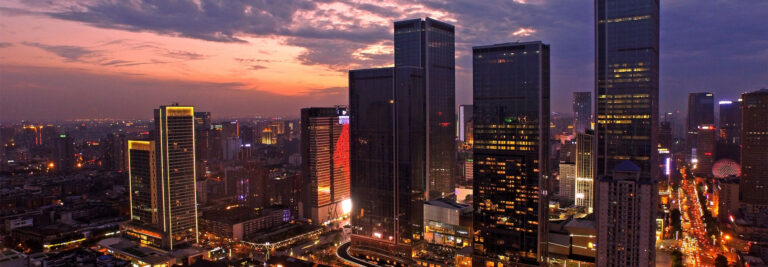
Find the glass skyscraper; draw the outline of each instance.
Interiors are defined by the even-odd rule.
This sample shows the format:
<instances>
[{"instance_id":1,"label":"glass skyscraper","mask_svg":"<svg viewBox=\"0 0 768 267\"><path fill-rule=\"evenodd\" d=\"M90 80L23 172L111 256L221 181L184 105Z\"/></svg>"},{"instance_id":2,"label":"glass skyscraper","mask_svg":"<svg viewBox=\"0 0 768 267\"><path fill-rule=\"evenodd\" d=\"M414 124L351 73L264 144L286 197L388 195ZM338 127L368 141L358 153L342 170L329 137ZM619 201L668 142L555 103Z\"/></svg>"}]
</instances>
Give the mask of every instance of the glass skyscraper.
<instances>
[{"instance_id":1,"label":"glass skyscraper","mask_svg":"<svg viewBox=\"0 0 768 267\"><path fill-rule=\"evenodd\" d=\"M591 92L574 92L572 102L572 110L574 117L574 132L584 133L587 130L592 128L591 124L592 122L592 103Z\"/></svg>"},{"instance_id":2,"label":"glass skyscraper","mask_svg":"<svg viewBox=\"0 0 768 267\"><path fill-rule=\"evenodd\" d=\"M430 199L448 196L454 193L454 167L456 152L455 135L456 131L455 106L455 47L454 26L429 18L423 19L415 19L395 22L394 31L395 67L402 67L406 66L423 68L425 77L423 81L426 92L425 114L426 114L428 181L427 188Z\"/></svg>"},{"instance_id":3,"label":"glass skyscraper","mask_svg":"<svg viewBox=\"0 0 768 267\"><path fill-rule=\"evenodd\" d=\"M659 70L659 0L643 0L621 1L595 0L596 52L596 130L597 164L596 175L600 176L609 174L614 167L625 160L630 160L641 168L641 177L646 178L656 177L658 169L655 165L657 161L657 142Z\"/></svg>"},{"instance_id":4,"label":"glass skyscraper","mask_svg":"<svg viewBox=\"0 0 768 267\"><path fill-rule=\"evenodd\" d=\"M712 93L704 92L699 93L690 93L688 100L688 107L686 135L686 153L696 154L691 150L698 147L697 142L697 134L700 127L705 125L709 126L715 124L714 115L714 98Z\"/></svg>"},{"instance_id":5,"label":"glass skyscraper","mask_svg":"<svg viewBox=\"0 0 768 267\"><path fill-rule=\"evenodd\" d=\"M351 196L353 201L352 220L351 254L364 254L372 251L378 255L387 255L388 259L408 265L413 263L410 258L423 239L423 205L426 187L426 91L424 87L424 69L417 67L396 67L389 68L354 70L349 73L350 132Z\"/></svg>"},{"instance_id":6,"label":"glass skyscraper","mask_svg":"<svg viewBox=\"0 0 768 267\"><path fill-rule=\"evenodd\" d=\"M474 181L473 191L474 219L474 237L473 260L474 266L508 266L514 264L537 264L547 257L548 210L549 180L548 162L550 98L549 46L540 42L525 42L474 47L473 51Z\"/></svg>"}]
</instances>

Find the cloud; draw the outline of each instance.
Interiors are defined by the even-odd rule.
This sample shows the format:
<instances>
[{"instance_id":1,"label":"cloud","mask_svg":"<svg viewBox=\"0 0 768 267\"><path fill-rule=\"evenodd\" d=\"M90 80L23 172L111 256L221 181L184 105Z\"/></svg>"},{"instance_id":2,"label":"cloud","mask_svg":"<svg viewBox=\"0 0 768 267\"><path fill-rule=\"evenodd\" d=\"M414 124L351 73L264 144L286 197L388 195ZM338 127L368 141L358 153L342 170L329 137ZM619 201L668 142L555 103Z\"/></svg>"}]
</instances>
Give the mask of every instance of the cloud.
<instances>
[{"instance_id":1,"label":"cloud","mask_svg":"<svg viewBox=\"0 0 768 267\"><path fill-rule=\"evenodd\" d=\"M515 36L529 36L537 32L535 31L537 30L530 28L519 28L518 30L512 33Z\"/></svg>"},{"instance_id":2,"label":"cloud","mask_svg":"<svg viewBox=\"0 0 768 267\"><path fill-rule=\"evenodd\" d=\"M170 51L164 54L166 55L164 56L177 59L188 60L197 60L204 59L207 57L204 55L187 51Z\"/></svg>"},{"instance_id":3,"label":"cloud","mask_svg":"<svg viewBox=\"0 0 768 267\"><path fill-rule=\"evenodd\" d=\"M84 62L85 58L92 57L99 54L99 51L89 49L84 47L67 45L48 45L35 42L25 42L22 44L29 46L39 48L54 54L62 58L67 62Z\"/></svg>"},{"instance_id":4,"label":"cloud","mask_svg":"<svg viewBox=\"0 0 768 267\"><path fill-rule=\"evenodd\" d=\"M14 45L13 43L1 42L0 43L0 48L5 48L10 47Z\"/></svg>"},{"instance_id":5,"label":"cloud","mask_svg":"<svg viewBox=\"0 0 768 267\"><path fill-rule=\"evenodd\" d=\"M258 70L264 69L268 68L262 65L253 65L248 68L251 70Z\"/></svg>"}]
</instances>

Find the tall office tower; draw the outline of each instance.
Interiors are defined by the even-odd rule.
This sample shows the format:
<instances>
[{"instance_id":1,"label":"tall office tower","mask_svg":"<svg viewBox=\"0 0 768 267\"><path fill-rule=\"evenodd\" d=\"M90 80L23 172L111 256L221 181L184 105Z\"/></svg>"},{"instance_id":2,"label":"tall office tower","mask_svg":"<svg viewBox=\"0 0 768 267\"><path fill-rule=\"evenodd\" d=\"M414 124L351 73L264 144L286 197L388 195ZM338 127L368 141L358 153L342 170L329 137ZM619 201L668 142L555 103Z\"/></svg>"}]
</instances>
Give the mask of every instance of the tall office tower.
<instances>
[{"instance_id":1,"label":"tall office tower","mask_svg":"<svg viewBox=\"0 0 768 267\"><path fill-rule=\"evenodd\" d=\"M574 132L579 132L584 133L588 129L592 129L592 92L573 92L572 106L574 117Z\"/></svg>"},{"instance_id":2,"label":"tall office tower","mask_svg":"<svg viewBox=\"0 0 768 267\"><path fill-rule=\"evenodd\" d=\"M431 18L400 21L394 23L394 47L395 67L402 67L406 66L423 68L425 77L422 82L426 92L426 101L425 105L427 140L427 181L428 199L434 199L448 196L454 193L454 182L456 156L455 133L456 129L455 108L455 67L454 26Z\"/></svg>"},{"instance_id":3,"label":"tall office tower","mask_svg":"<svg viewBox=\"0 0 768 267\"><path fill-rule=\"evenodd\" d=\"M459 105L458 133L458 137L461 142L465 142L470 143L472 132L471 134L472 127L471 129L471 124L473 116L473 109L472 105Z\"/></svg>"},{"instance_id":4,"label":"tall office tower","mask_svg":"<svg viewBox=\"0 0 768 267\"><path fill-rule=\"evenodd\" d=\"M697 137L696 135L700 126L705 125L714 125L714 98L712 93L703 92L701 93L690 93L688 101L688 110L686 134L686 153L692 155L697 154L692 150L697 148Z\"/></svg>"},{"instance_id":5,"label":"tall office tower","mask_svg":"<svg viewBox=\"0 0 768 267\"><path fill-rule=\"evenodd\" d=\"M671 150L673 137L672 136L672 131L671 122L669 121L662 121L660 124L658 136L658 141L659 145L661 148L665 148Z\"/></svg>"},{"instance_id":6,"label":"tall office tower","mask_svg":"<svg viewBox=\"0 0 768 267\"><path fill-rule=\"evenodd\" d=\"M549 45L538 42L511 43L474 47L473 52L474 162L473 204L475 209L473 262L475 266L507 266L513 264L537 264L547 258L548 210L550 180L548 176L550 96Z\"/></svg>"},{"instance_id":7,"label":"tall office tower","mask_svg":"<svg viewBox=\"0 0 768 267\"><path fill-rule=\"evenodd\" d=\"M696 161L694 165L693 174L702 177L708 177L712 176L712 167L714 163L715 155L716 142L715 138L716 134L715 135L716 128L712 125L700 125L695 136L697 139L696 143L697 145L695 157Z\"/></svg>"},{"instance_id":8,"label":"tall office tower","mask_svg":"<svg viewBox=\"0 0 768 267\"><path fill-rule=\"evenodd\" d=\"M159 226L157 190L157 173L154 142L152 141L128 140L128 160L130 165L128 170L129 180L129 195L131 210L131 221L140 224L150 226Z\"/></svg>"},{"instance_id":9,"label":"tall office tower","mask_svg":"<svg viewBox=\"0 0 768 267\"><path fill-rule=\"evenodd\" d=\"M763 89L748 93L742 94L742 106L741 153L742 175L740 188L743 202L752 206L757 206L764 207L768 206L768 194L765 193L768 188L768 150L768 121L765 117L768 112L768 89Z\"/></svg>"},{"instance_id":10,"label":"tall office tower","mask_svg":"<svg viewBox=\"0 0 768 267\"><path fill-rule=\"evenodd\" d=\"M58 173L68 173L72 171L75 165L75 160L74 141L69 134L60 134L56 142L54 153L54 170Z\"/></svg>"},{"instance_id":11,"label":"tall office tower","mask_svg":"<svg viewBox=\"0 0 768 267\"><path fill-rule=\"evenodd\" d=\"M424 85L424 69L416 67L396 67L392 68L353 70L349 73L350 131L351 197L353 201L351 246L350 253L363 255L367 252L375 252L377 258L385 257L403 264L413 264L410 259L423 240L423 203L425 199L427 165L426 92Z\"/></svg>"},{"instance_id":12,"label":"tall office tower","mask_svg":"<svg viewBox=\"0 0 768 267\"><path fill-rule=\"evenodd\" d=\"M351 204L349 197L349 171L349 119L347 107L331 107L327 108L305 108L301 110L301 146L303 185L302 198L304 217L310 219L313 223L322 224L343 217Z\"/></svg>"},{"instance_id":13,"label":"tall office tower","mask_svg":"<svg viewBox=\"0 0 768 267\"><path fill-rule=\"evenodd\" d=\"M575 205L579 207L584 207L588 213L593 213L594 185L596 179L593 174L593 161L594 157L593 153L594 143L593 137L594 139L593 131L589 130L584 133L576 133L576 144L577 146L575 160L575 175L576 179L575 186Z\"/></svg>"},{"instance_id":14,"label":"tall office tower","mask_svg":"<svg viewBox=\"0 0 768 267\"><path fill-rule=\"evenodd\" d=\"M161 185L160 187L161 221L162 228L168 237L168 241L163 245L172 251L177 244L197 242L198 237L198 227L196 198L195 139L194 135L195 123L193 107L175 104L170 106L163 106L155 110L155 135L156 164Z\"/></svg>"},{"instance_id":15,"label":"tall office tower","mask_svg":"<svg viewBox=\"0 0 768 267\"><path fill-rule=\"evenodd\" d=\"M732 101L719 101L719 119L720 137L725 143L732 144L740 144L739 140L741 128L741 101L734 102Z\"/></svg>"},{"instance_id":16,"label":"tall office tower","mask_svg":"<svg viewBox=\"0 0 768 267\"><path fill-rule=\"evenodd\" d=\"M575 185L576 181L575 172L576 167L574 162L559 162L559 190L558 195L562 201L570 203L575 200Z\"/></svg>"},{"instance_id":17,"label":"tall office tower","mask_svg":"<svg viewBox=\"0 0 768 267\"><path fill-rule=\"evenodd\" d=\"M612 175L601 176L599 183L597 206L598 233L596 266L655 266L655 237L658 190L656 182L642 177L642 169L630 161L626 160L614 167Z\"/></svg>"},{"instance_id":18,"label":"tall office tower","mask_svg":"<svg viewBox=\"0 0 768 267\"><path fill-rule=\"evenodd\" d=\"M641 168L643 177L656 177L657 170L655 166L657 157L658 91L659 49L659 2L655 0L625 1L619 2L604 0L596 0L596 73L597 77L596 100L597 123L596 127L597 167L597 176L605 175L623 160L630 160Z\"/></svg>"}]
</instances>

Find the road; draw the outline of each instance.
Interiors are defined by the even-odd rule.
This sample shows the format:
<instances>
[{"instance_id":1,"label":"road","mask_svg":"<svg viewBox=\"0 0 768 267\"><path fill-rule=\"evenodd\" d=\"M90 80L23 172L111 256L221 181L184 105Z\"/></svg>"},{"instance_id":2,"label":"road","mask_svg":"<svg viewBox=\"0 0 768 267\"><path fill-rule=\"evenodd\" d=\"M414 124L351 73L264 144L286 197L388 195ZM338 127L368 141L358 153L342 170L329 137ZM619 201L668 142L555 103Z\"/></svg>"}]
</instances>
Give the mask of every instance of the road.
<instances>
[{"instance_id":1,"label":"road","mask_svg":"<svg viewBox=\"0 0 768 267\"><path fill-rule=\"evenodd\" d=\"M350 255L349 256L348 250L351 244L350 242L347 242L338 247L337 252L337 256L347 263L351 264L355 266L374 267L378 267L378 265L371 264L366 261L361 260Z\"/></svg>"}]
</instances>

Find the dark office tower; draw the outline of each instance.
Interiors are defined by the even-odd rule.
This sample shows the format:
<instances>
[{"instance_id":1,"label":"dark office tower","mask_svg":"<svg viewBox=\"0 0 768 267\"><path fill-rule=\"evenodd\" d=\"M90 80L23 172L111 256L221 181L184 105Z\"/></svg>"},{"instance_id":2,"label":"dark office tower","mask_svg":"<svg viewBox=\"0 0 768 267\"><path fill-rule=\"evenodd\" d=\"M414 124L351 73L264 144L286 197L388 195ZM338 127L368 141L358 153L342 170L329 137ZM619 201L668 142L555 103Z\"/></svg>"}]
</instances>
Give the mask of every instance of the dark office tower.
<instances>
[{"instance_id":1,"label":"dark office tower","mask_svg":"<svg viewBox=\"0 0 768 267\"><path fill-rule=\"evenodd\" d=\"M423 19L415 19L395 22L394 31L395 67L423 67L425 77L423 81L426 92L426 101L427 161L428 166L427 179L428 198L433 199L448 196L454 193L454 164L456 155L455 134L456 129L455 108L455 67L454 26L429 18Z\"/></svg>"},{"instance_id":2,"label":"dark office tower","mask_svg":"<svg viewBox=\"0 0 768 267\"><path fill-rule=\"evenodd\" d=\"M596 132L596 176L606 175L624 160L630 160L641 168L641 178L657 178L657 146L659 71L659 0L616 1L595 0L596 52Z\"/></svg>"},{"instance_id":3,"label":"dark office tower","mask_svg":"<svg viewBox=\"0 0 768 267\"><path fill-rule=\"evenodd\" d=\"M768 89L762 89L757 91L743 94L742 99L741 158L742 170L741 187L740 185L742 199L746 204L765 207L768 203L768 194L765 193L768 188L768 144L768 119L765 117L768 112Z\"/></svg>"},{"instance_id":4,"label":"dark office tower","mask_svg":"<svg viewBox=\"0 0 768 267\"><path fill-rule=\"evenodd\" d=\"M350 204L349 197L349 119L347 107L329 107L327 108L305 108L301 110L301 146L303 183L302 198L304 218L311 219L312 223L321 224L343 217Z\"/></svg>"},{"instance_id":5,"label":"dark office tower","mask_svg":"<svg viewBox=\"0 0 768 267\"><path fill-rule=\"evenodd\" d=\"M163 106L155 110L155 128L156 164L161 185L160 205L162 229L169 237L164 246L171 250L178 244L184 243L197 242L198 234L197 207L196 203L195 162L195 122L192 106L181 106L177 105Z\"/></svg>"},{"instance_id":6,"label":"dark office tower","mask_svg":"<svg viewBox=\"0 0 768 267\"><path fill-rule=\"evenodd\" d=\"M128 158L129 166L128 170L129 180L129 193L131 219L132 223L139 225L143 225L152 227L159 226L158 204L157 193L158 185L154 143L153 141L148 141L128 140Z\"/></svg>"},{"instance_id":7,"label":"dark office tower","mask_svg":"<svg viewBox=\"0 0 768 267\"><path fill-rule=\"evenodd\" d=\"M72 138L69 134L60 134L56 142L54 157L54 170L59 173L68 173L72 171L75 165L75 159L74 142Z\"/></svg>"},{"instance_id":8,"label":"dark office tower","mask_svg":"<svg viewBox=\"0 0 768 267\"><path fill-rule=\"evenodd\" d=\"M210 129L211 127L211 113L209 112L194 112L195 122L195 128L198 129Z\"/></svg>"},{"instance_id":9,"label":"dark office tower","mask_svg":"<svg viewBox=\"0 0 768 267\"><path fill-rule=\"evenodd\" d=\"M615 167L610 175L600 177L596 209L597 217L597 253L596 266L655 266L655 241L656 217L658 197L658 189L656 181L642 178L642 169L627 159Z\"/></svg>"},{"instance_id":10,"label":"dark office tower","mask_svg":"<svg viewBox=\"0 0 768 267\"><path fill-rule=\"evenodd\" d=\"M459 105L458 132L458 137L461 142L471 143L472 137L471 138L472 132L472 127L471 129L473 114L473 109L472 105Z\"/></svg>"},{"instance_id":11,"label":"dark office tower","mask_svg":"<svg viewBox=\"0 0 768 267\"><path fill-rule=\"evenodd\" d=\"M351 253L364 255L366 251L392 256L393 260L409 265L414 265L410 260L413 253L423 241L423 204L425 200L426 178L426 127L426 92L423 81L424 73L421 67L395 67L391 68L352 70L349 74L351 193L353 203L352 222Z\"/></svg>"},{"instance_id":12,"label":"dark office tower","mask_svg":"<svg viewBox=\"0 0 768 267\"><path fill-rule=\"evenodd\" d=\"M700 125L695 136L697 139L696 143L697 145L694 165L693 174L700 177L708 177L712 176L712 167L714 163L716 144L715 134L716 130L713 125Z\"/></svg>"},{"instance_id":13,"label":"dark office tower","mask_svg":"<svg viewBox=\"0 0 768 267\"><path fill-rule=\"evenodd\" d=\"M690 93L688 101L688 110L686 134L686 153L693 156L696 152L692 150L697 148L697 137L696 135L700 126L705 125L714 125L714 99L712 93L703 92L701 93Z\"/></svg>"},{"instance_id":14,"label":"dark office tower","mask_svg":"<svg viewBox=\"0 0 768 267\"><path fill-rule=\"evenodd\" d=\"M573 98L572 109L574 116L574 122L573 124L575 133L576 132L584 133L586 129L591 129L592 117L592 96L591 92L573 92Z\"/></svg>"},{"instance_id":15,"label":"dark office tower","mask_svg":"<svg viewBox=\"0 0 768 267\"><path fill-rule=\"evenodd\" d=\"M473 205L475 210L473 227L475 232L473 255L474 266L508 266L516 264L537 264L547 258L547 248L549 189L548 172L550 95L549 46L540 42L526 42L473 47L474 165Z\"/></svg>"},{"instance_id":16,"label":"dark office tower","mask_svg":"<svg viewBox=\"0 0 768 267\"><path fill-rule=\"evenodd\" d=\"M734 102L732 101L719 101L719 118L720 138L724 143L740 145L741 118L741 101Z\"/></svg>"},{"instance_id":17,"label":"dark office tower","mask_svg":"<svg viewBox=\"0 0 768 267\"><path fill-rule=\"evenodd\" d=\"M662 148L667 148L665 149L671 150L672 148L672 139L673 141L672 135L672 131L671 122L669 121L662 121L660 124L659 130L658 137L659 146Z\"/></svg>"}]
</instances>

